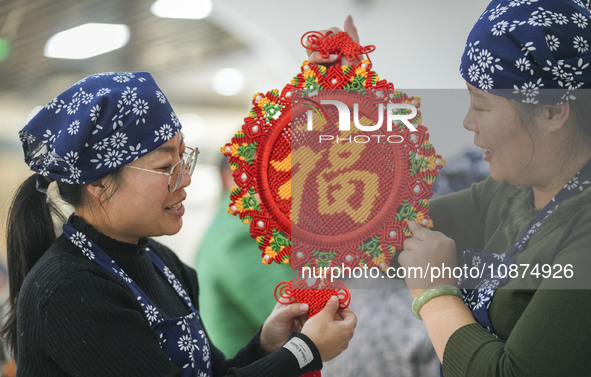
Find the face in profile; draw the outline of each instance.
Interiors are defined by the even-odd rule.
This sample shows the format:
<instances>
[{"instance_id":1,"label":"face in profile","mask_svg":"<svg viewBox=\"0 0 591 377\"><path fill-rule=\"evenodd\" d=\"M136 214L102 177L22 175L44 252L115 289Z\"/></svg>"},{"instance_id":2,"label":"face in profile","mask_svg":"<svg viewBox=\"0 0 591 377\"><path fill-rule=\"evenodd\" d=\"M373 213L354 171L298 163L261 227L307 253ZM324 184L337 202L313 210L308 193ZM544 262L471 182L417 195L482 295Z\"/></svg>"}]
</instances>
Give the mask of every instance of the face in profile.
<instances>
[{"instance_id":1,"label":"face in profile","mask_svg":"<svg viewBox=\"0 0 591 377\"><path fill-rule=\"evenodd\" d=\"M111 237L126 242L135 243L141 238L175 234L181 229L183 216L185 212L183 202L186 198L185 188L190 184L191 180L187 171L183 172L177 188L172 192L168 192L169 176L165 174L158 174L153 172L169 173L172 167L180 161L187 149L180 133L175 136L154 150L138 159L129 165L140 169L123 169L121 181L111 198L103 204L108 231L101 230ZM173 176L170 180L172 189L175 180Z\"/></svg>"}]
</instances>

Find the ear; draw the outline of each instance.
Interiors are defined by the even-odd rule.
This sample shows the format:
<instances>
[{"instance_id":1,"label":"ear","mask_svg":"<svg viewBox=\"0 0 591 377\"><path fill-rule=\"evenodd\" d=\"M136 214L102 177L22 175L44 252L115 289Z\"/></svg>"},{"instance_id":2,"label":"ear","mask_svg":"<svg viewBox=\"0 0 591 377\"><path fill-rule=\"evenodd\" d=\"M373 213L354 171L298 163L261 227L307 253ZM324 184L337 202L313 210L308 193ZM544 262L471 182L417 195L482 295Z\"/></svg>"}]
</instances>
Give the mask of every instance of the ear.
<instances>
[{"instance_id":1,"label":"ear","mask_svg":"<svg viewBox=\"0 0 591 377\"><path fill-rule=\"evenodd\" d=\"M96 199L97 199L101 196L105 189L105 178L100 178L102 179L97 180L86 185L86 189L90 195L90 196L95 198Z\"/></svg>"},{"instance_id":2,"label":"ear","mask_svg":"<svg viewBox=\"0 0 591 377\"><path fill-rule=\"evenodd\" d=\"M550 132L555 132L561 129L567 122L569 118L570 114L570 104L562 104L560 105L544 105L544 110L542 116L545 123L547 123L547 130Z\"/></svg>"}]
</instances>

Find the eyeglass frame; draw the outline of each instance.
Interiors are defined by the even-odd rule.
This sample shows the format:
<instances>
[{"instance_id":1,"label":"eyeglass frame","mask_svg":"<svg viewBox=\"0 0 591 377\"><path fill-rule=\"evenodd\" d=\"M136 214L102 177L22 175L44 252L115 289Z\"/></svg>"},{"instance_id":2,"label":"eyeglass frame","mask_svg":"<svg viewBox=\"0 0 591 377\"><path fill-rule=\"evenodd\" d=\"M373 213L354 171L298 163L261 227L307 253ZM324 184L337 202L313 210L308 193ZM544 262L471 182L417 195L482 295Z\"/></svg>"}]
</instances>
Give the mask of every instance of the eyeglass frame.
<instances>
[{"instance_id":1,"label":"eyeglass frame","mask_svg":"<svg viewBox=\"0 0 591 377\"><path fill-rule=\"evenodd\" d=\"M168 176L168 192L171 193L175 191L178 187L182 179L182 174L184 170L188 172L190 178L191 177L195 169L199 154L200 154L199 149L196 147L194 148L186 146L185 148L190 150L189 154L185 151L182 158L171 167L169 172L163 172L129 165L125 165L125 167L134 169L142 171L145 171ZM174 171L178 164L182 164L180 170L173 187L171 188L171 181ZM188 164L188 169L186 168Z\"/></svg>"}]
</instances>

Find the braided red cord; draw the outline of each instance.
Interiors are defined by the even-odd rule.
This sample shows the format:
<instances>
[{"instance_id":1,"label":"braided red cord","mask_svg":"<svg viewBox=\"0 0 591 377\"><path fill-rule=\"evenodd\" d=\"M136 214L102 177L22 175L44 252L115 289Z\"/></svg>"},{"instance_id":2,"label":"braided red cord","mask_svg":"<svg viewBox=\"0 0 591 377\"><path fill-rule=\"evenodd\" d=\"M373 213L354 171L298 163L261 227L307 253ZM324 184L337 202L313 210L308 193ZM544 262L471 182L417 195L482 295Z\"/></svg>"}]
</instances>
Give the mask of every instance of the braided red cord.
<instances>
[{"instance_id":1,"label":"braided red cord","mask_svg":"<svg viewBox=\"0 0 591 377\"><path fill-rule=\"evenodd\" d=\"M375 46L373 45L362 46L355 42L349 35L344 32L335 33L329 30L326 34L316 31L311 31L304 34L301 39L301 45L305 48L315 52L319 52L321 57L326 59L331 55L345 56L349 62L359 58L359 55L365 54L367 59L370 59L367 55L375 50Z\"/></svg>"},{"instance_id":2,"label":"braided red cord","mask_svg":"<svg viewBox=\"0 0 591 377\"><path fill-rule=\"evenodd\" d=\"M340 309L344 309L349 306L351 299L350 292L341 281L335 281L331 283L327 283L322 287L315 285L310 287L305 280L292 280L282 282L277 285L274 292L276 300L283 304L290 304L295 302L302 303L307 303L309 306L309 316L313 316L322 310L328 301L333 296L339 297L339 305Z\"/></svg>"}]
</instances>

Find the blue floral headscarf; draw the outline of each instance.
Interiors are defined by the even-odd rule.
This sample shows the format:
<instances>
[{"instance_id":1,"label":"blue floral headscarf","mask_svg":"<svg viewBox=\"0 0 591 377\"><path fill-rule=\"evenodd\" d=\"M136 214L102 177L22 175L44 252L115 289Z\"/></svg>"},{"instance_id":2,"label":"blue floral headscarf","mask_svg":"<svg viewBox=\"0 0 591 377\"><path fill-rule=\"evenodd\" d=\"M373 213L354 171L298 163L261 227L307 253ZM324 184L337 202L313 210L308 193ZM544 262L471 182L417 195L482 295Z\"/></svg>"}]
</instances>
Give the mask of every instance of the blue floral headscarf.
<instances>
[{"instance_id":1,"label":"blue floral headscarf","mask_svg":"<svg viewBox=\"0 0 591 377\"><path fill-rule=\"evenodd\" d=\"M37 188L41 191L45 192L50 182L54 181L72 184L86 184L97 180L151 151L171 138L180 131L181 125L170 104L149 73L143 72L97 73L81 80L59 95L38 112L19 133L23 148L26 162L33 171L37 173Z\"/></svg>"},{"instance_id":2,"label":"blue floral headscarf","mask_svg":"<svg viewBox=\"0 0 591 377\"><path fill-rule=\"evenodd\" d=\"M591 13L587 4L579 0L493 0L476 23L469 35L461 62L460 73L465 80L477 88L526 103L559 104L574 100L591 87Z\"/></svg>"}]
</instances>

